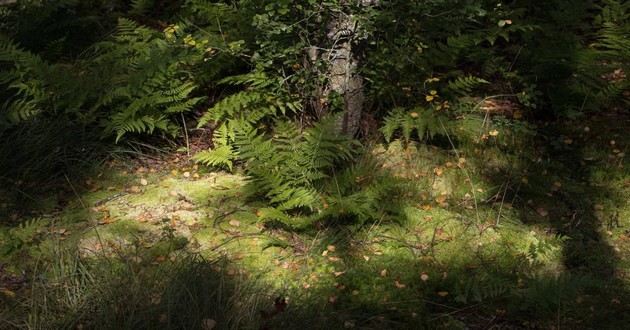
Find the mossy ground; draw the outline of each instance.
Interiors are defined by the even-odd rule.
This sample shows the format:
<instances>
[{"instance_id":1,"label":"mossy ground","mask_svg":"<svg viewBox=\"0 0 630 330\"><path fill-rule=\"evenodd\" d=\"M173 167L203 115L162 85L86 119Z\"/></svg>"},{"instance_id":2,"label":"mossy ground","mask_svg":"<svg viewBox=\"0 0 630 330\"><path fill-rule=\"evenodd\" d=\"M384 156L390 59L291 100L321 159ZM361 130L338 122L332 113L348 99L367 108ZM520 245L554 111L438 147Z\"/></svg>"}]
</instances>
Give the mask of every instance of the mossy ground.
<instances>
[{"instance_id":1,"label":"mossy ground","mask_svg":"<svg viewBox=\"0 0 630 330\"><path fill-rule=\"evenodd\" d=\"M155 167L117 163L83 183L70 186L66 206L1 229L3 269L0 273L0 327L63 328L209 328L215 321L218 328L502 328L619 328L627 325L630 302L630 175L627 170L628 121L600 116L587 124L541 127L536 141L520 151L498 142L461 147L459 152L420 144L379 146L373 149L385 169L415 186L398 221L358 225L312 226L293 231L266 225L256 214L263 203L246 199L246 180L242 175L207 171L180 161Z\"/></svg>"}]
</instances>

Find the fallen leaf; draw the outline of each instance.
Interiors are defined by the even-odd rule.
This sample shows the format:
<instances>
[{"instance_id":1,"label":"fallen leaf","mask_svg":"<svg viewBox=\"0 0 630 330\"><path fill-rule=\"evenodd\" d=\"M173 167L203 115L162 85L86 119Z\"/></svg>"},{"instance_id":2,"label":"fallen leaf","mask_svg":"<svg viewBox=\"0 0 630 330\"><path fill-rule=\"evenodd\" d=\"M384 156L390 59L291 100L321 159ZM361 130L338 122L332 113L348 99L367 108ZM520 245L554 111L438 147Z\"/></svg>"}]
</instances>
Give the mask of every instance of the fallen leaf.
<instances>
[{"instance_id":1,"label":"fallen leaf","mask_svg":"<svg viewBox=\"0 0 630 330\"><path fill-rule=\"evenodd\" d=\"M231 226L235 227L239 227L240 225L240 221L233 219L234 220L230 220L229 223Z\"/></svg>"},{"instance_id":2,"label":"fallen leaf","mask_svg":"<svg viewBox=\"0 0 630 330\"><path fill-rule=\"evenodd\" d=\"M446 201L447 197L445 194L442 194L435 198L435 201L440 204L442 204Z\"/></svg>"},{"instance_id":3,"label":"fallen leaf","mask_svg":"<svg viewBox=\"0 0 630 330\"><path fill-rule=\"evenodd\" d=\"M131 193L139 193L141 192L141 188L137 186L133 185L135 186L132 186L127 190Z\"/></svg>"},{"instance_id":4,"label":"fallen leaf","mask_svg":"<svg viewBox=\"0 0 630 330\"><path fill-rule=\"evenodd\" d=\"M370 257L365 255L364 254L363 258L366 262L370 260Z\"/></svg>"},{"instance_id":5,"label":"fallen leaf","mask_svg":"<svg viewBox=\"0 0 630 330\"><path fill-rule=\"evenodd\" d=\"M201 326L202 330L211 330L215 328L217 324L217 323L215 320L211 319L204 319L202 320L202 324Z\"/></svg>"},{"instance_id":6,"label":"fallen leaf","mask_svg":"<svg viewBox=\"0 0 630 330\"><path fill-rule=\"evenodd\" d=\"M340 271L342 272L333 272L334 276L337 277L341 276L341 275L345 274L345 271Z\"/></svg>"},{"instance_id":7,"label":"fallen leaf","mask_svg":"<svg viewBox=\"0 0 630 330\"><path fill-rule=\"evenodd\" d=\"M406 286L405 284L401 283L400 283L397 279L394 283L397 288L400 289L405 288Z\"/></svg>"},{"instance_id":8,"label":"fallen leaf","mask_svg":"<svg viewBox=\"0 0 630 330\"><path fill-rule=\"evenodd\" d=\"M434 171L435 175L440 176L443 174L443 169L439 167L435 167L437 168L434 168Z\"/></svg>"},{"instance_id":9,"label":"fallen leaf","mask_svg":"<svg viewBox=\"0 0 630 330\"><path fill-rule=\"evenodd\" d=\"M190 172L187 171L183 173L183 175L185 178L189 178L191 176Z\"/></svg>"},{"instance_id":10,"label":"fallen leaf","mask_svg":"<svg viewBox=\"0 0 630 330\"><path fill-rule=\"evenodd\" d=\"M499 135L499 131L497 130L493 130L488 133L491 136L495 137Z\"/></svg>"},{"instance_id":11,"label":"fallen leaf","mask_svg":"<svg viewBox=\"0 0 630 330\"><path fill-rule=\"evenodd\" d=\"M446 297L449 293L446 291L438 291L437 294L442 297Z\"/></svg>"},{"instance_id":12,"label":"fallen leaf","mask_svg":"<svg viewBox=\"0 0 630 330\"><path fill-rule=\"evenodd\" d=\"M387 275L387 269L383 269L380 273L381 278L382 277L386 277Z\"/></svg>"},{"instance_id":13,"label":"fallen leaf","mask_svg":"<svg viewBox=\"0 0 630 330\"><path fill-rule=\"evenodd\" d=\"M159 305L161 301L161 295L156 293L157 294L152 294L150 298L151 304L155 305Z\"/></svg>"},{"instance_id":14,"label":"fallen leaf","mask_svg":"<svg viewBox=\"0 0 630 330\"><path fill-rule=\"evenodd\" d=\"M14 298L16 295L16 293L6 288L0 288L0 293L1 293L7 297L10 298Z\"/></svg>"},{"instance_id":15,"label":"fallen leaf","mask_svg":"<svg viewBox=\"0 0 630 330\"><path fill-rule=\"evenodd\" d=\"M420 277L422 281L426 282L429 278L428 274L424 272L422 273L421 273Z\"/></svg>"},{"instance_id":16,"label":"fallen leaf","mask_svg":"<svg viewBox=\"0 0 630 330\"><path fill-rule=\"evenodd\" d=\"M327 248L327 250L331 252L335 252L336 248L334 245L328 245Z\"/></svg>"},{"instance_id":17,"label":"fallen leaf","mask_svg":"<svg viewBox=\"0 0 630 330\"><path fill-rule=\"evenodd\" d=\"M143 177L140 181L140 183L142 186L146 186L148 185L148 181L144 178Z\"/></svg>"}]
</instances>

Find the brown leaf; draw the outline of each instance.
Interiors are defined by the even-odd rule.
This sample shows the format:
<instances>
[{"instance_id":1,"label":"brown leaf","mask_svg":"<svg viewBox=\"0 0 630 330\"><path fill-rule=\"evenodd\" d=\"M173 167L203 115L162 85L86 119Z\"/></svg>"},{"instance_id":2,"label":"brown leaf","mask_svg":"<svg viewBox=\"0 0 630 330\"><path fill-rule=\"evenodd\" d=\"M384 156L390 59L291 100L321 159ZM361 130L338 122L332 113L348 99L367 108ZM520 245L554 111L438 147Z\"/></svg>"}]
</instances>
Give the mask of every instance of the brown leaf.
<instances>
[{"instance_id":1,"label":"brown leaf","mask_svg":"<svg viewBox=\"0 0 630 330\"><path fill-rule=\"evenodd\" d=\"M438 167L434 168L434 174L438 176L441 176L443 173L443 169L441 167Z\"/></svg>"},{"instance_id":2,"label":"brown leaf","mask_svg":"<svg viewBox=\"0 0 630 330\"><path fill-rule=\"evenodd\" d=\"M211 319L207 318L209 319L204 319L202 320L202 324L201 326L202 330L211 330L215 328L217 324L217 323L215 320Z\"/></svg>"},{"instance_id":3,"label":"brown leaf","mask_svg":"<svg viewBox=\"0 0 630 330\"><path fill-rule=\"evenodd\" d=\"M540 216L545 217L549 214L547 210L546 209L542 207L538 207L536 210L536 211Z\"/></svg>"}]
</instances>

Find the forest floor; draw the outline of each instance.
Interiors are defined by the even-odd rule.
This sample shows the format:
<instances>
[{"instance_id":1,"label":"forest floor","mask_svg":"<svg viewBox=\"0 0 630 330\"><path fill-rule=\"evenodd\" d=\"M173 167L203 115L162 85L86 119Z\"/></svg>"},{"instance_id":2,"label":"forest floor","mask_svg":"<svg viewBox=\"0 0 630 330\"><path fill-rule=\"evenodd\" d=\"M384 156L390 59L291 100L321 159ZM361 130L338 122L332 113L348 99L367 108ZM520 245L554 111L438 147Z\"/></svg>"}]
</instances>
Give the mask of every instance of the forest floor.
<instances>
[{"instance_id":1,"label":"forest floor","mask_svg":"<svg viewBox=\"0 0 630 330\"><path fill-rule=\"evenodd\" d=\"M620 329L630 322L630 174L627 163L629 118L600 116L587 123L541 127L538 141L532 141L534 156L507 158L497 149L453 151L419 144L404 148L400 143L372 148L386 170L417 185L421 194L411 197L403 221L348 226L324 224L295 228L260 222L258 211L265 204L247 199L243 191L247 179L241 174L210 171L192 164L181 152L159 159L113 160L88 179L67 184L65 189L40 202L39 211L33 215L15 214L22 224L0 227L0 328L136 329L141 328L228 328L291 329L356 328L367 329L406 328L485 329L489 328Z\"/></svg>"}]
</instances>

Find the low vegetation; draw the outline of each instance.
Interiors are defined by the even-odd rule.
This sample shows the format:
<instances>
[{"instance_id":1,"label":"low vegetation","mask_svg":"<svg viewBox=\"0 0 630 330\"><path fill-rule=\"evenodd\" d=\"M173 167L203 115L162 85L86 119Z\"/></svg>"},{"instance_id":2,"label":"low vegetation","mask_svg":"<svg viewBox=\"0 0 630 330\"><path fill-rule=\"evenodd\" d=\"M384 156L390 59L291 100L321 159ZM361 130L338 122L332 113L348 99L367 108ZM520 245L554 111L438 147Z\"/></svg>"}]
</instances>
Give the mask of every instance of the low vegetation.
<instances>
[{"instance_id":1,"label":"low vegetation","mask_svg":"<svg viewBox=\"0 0 630 330\"><path fill-rule=\"evenodd\" d=\"M0 329L487 329L622 329L630 320L630 204L628 82L630 6L622 1L550 1L543 3L440 0L420 3L412 1L199 1L64 1L0 1L0 246Z\"/></svg>"}]
</instances>

